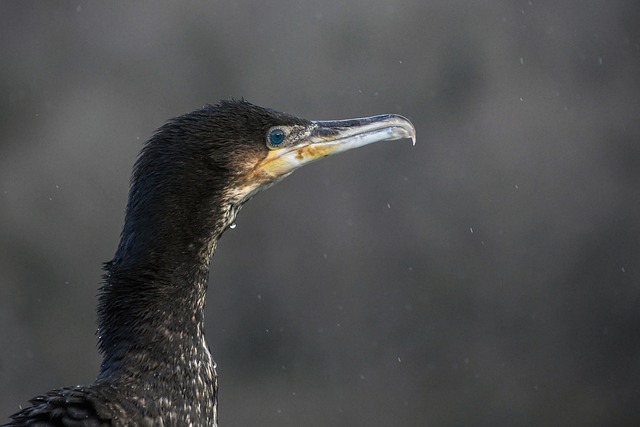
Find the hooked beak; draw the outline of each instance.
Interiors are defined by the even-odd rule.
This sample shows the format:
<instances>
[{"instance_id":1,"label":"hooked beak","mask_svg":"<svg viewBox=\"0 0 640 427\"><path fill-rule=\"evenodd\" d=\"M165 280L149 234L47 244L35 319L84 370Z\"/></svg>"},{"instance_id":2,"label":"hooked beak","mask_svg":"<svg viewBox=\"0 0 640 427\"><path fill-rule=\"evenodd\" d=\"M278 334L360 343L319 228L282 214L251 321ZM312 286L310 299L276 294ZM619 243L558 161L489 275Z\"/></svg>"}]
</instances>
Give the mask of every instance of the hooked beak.
<instances>
[{"instance_id":1,"label":"hooked beak","mask_svg":"<svg viewBox=\"0 0 640 427\"><path fill-rule=\"evenodd\" d=\"M402 116L394 114L389 114L364 118L332 121L315 121L309 131L294 143L288 146L271 150L264 160L260 162L259 169L278 180L283 178L302 166L324 157L381 141L389 141L401 139L411 139L415 146L416 134L415 128L409 120Z\"/></svg>"}]
</instances>

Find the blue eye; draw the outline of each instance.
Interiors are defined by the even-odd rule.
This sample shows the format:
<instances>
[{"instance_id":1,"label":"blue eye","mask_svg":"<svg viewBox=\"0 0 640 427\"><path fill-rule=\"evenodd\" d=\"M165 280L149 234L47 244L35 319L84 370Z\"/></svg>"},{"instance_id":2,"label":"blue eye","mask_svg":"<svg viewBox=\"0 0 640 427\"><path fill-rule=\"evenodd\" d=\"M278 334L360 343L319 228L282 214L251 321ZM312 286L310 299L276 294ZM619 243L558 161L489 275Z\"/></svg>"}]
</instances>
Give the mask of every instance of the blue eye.
<instances>
[{"instance_id":1,"label":"blue eye","mask_svg":"<svg viewBox=\"0 0 640 427\"><path fill-rule=\"evenodd\" d=\"M269 143L275 146L276 146L282 143L284 139L285 135L284 131L277 128L270 131L268 137Z\"/></svg>"}]
</instances>

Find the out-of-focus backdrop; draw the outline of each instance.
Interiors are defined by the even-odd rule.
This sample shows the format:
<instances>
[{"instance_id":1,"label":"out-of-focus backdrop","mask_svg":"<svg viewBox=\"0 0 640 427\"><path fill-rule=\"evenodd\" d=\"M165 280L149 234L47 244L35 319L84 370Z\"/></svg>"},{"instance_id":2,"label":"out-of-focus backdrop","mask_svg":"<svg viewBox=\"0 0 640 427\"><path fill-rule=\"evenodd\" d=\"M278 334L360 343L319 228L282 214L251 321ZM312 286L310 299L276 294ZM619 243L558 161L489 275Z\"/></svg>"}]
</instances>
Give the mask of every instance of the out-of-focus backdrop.
<instances>
[{"instance_id":1,"label":"out-of-focus backdrop","mask_svg":"<svg viewBox=\"0 0 640 427\"><path fill-rule=\"evenodd\" d=\"M213 260L207 307L207 337L219 366L221 426L441 426L640 425L640 25L640 3L632 1L463 1L433 0L296 2L279 0L266 2L0 2L0 414L3 419L37 394L59 386L92 382L101 362L95 346L95 296L100 283L100 263L110 259L118 242L131 167L142 143L164 120L223 98L237 97L316 120L390 113L404 114L415 123L419 140L381 143L313 164L255 198L241 211L236 228L225 234Z\"/></svg>"}]
</instances>

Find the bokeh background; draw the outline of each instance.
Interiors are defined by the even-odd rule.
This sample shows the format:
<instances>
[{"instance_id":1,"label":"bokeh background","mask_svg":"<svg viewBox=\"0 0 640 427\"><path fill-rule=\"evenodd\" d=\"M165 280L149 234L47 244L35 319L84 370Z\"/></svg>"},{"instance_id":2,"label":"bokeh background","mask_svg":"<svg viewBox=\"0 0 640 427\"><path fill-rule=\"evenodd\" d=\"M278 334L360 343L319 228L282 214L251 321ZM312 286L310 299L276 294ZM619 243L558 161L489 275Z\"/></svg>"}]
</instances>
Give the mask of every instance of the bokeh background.
<instances>
[{"instance_id":1,"label":"bokeh background","mask_svg":"<svg viewBox=\"0 0 640 427\"><path fill-rule=\"evenodd\" d=\"M100 263L110 259L118 242L131 167L142 142L165 120L222 98L237 97L312 119L344 118L398 112L415 122L419 139L374 145L310 165L251 201L240 214L237 228L224 235L213 261L207 308L207 336L221 374L220 423L224 426L462 426L606 426L640 425L640 3L631 0L551 1L378 0L305 2L278 0L222 2L38 2L4 1L0 3L0 414L4 418L36 394L60 386L92 382L100 362L95 345L95 296L100 283Z\"/></svg>"}]
</instances>

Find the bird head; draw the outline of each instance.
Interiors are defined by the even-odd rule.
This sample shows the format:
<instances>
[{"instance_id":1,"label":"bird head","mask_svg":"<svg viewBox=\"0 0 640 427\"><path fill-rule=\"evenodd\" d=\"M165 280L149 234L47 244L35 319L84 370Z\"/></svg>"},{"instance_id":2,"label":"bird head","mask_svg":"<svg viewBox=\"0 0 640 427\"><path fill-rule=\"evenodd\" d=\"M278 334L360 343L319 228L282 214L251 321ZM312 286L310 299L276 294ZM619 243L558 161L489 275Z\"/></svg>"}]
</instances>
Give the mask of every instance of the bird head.
<instances>
[{"instance_id":1,"label":"bird head","mask_svg":"<svg viewBox=\"0 0 640 427\"><path fill-rule=\"evenodd\" d=\"M327 156L376 142L410 138L415 142L415 128L406 118L393 114L348 120L312 121L254 105L243 100L226 100L200 109L171 120L157 130L143 148L134 168L125 228L125 235L136 223L136 229L146 228L163 231L172 229L166 222L192 227L197 224L207 227L216 219L217 233L223 231L232 223L239 208L256 193L269 187L302 166Z\"/></svg>"},{"instance_id":2,"label":"bird head","mask_svg":"<svg viewBox=\"0 0 640 427\"><path fill-rule=\"evenodd\" d=\"M201 166L203 172L208 169L224 173L228 178L224 184L227 197L230 202L240 205L257 193L279 181L304 165L325 157L376 142L410 138L415 142L415 129L410 121L399 115L391 114L348 120L312 121L254 105L243 100L229 100L217 103L172 120L159 130L156 135L162 136L163 144L148 144L145 151L162 150L166 156L165 160L172 163L172 168ZM166 144L167 139L178 142L175 147ZM161 156L147 156L158 160ZM220 178L220 173L210 175ZM183 175L189 175L186 170Z\"/></svg>"}]
</instances>

